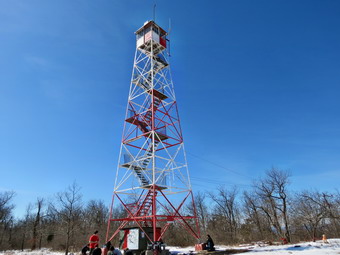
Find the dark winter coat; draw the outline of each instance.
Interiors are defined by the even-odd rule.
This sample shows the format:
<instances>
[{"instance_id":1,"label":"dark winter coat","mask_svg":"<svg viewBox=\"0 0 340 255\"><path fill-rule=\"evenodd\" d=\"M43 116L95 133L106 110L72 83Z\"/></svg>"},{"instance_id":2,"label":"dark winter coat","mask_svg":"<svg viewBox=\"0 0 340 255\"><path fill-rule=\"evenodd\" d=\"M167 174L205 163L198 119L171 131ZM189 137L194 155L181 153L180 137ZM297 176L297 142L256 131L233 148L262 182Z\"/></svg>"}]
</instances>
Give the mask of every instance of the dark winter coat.
<instances>
[{"instance_id":1,"label":"dark winter coat","mask_svg":"<svg viewBox=\"0 0 340 255\"><path fill-rule=\"evenodd\" d=\"M102 253L102 252L101 248L97 248L99 247L96 248L93 250L92 255L101 255Z\"/></svg>"},{"instance_id":2,"label":"dark winter coat","mask_svg":"<svg viewBox=\"0 0 340 255\"><path fill-rule=\"evenodd\" d=\"M87 245L83 247L81 251L82 255L85 255L87 251L89 251L90 250L88 246L89 245Z\"/></svg>"},{"instance_id":3,"label":"dark winter coat","mask_svg":"<svg viewBox=\"0 0 340 255\"><path fill-rule=\"evenodd\" d=\"M208 240L206 242L207 250L212 251L216 248L214 248L214 243L211 237L209 236L208 235Z\"/></svg>"}]
</instances>

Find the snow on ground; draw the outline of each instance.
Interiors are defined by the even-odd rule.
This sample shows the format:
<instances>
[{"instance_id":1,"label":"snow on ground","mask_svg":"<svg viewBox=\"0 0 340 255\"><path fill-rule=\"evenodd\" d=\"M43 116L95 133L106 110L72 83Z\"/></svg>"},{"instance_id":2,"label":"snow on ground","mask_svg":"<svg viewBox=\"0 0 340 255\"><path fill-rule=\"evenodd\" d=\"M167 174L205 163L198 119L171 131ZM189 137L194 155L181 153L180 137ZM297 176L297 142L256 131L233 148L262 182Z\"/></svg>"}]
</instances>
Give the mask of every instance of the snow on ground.
<instances>
[{"instance_id":1,"label":"snow on ground","mask_svg":"<svg viewBox=\"0 0 340 255\"><path fill-rule=\"evenodd\" d=\"M248 249L249 251L245 253L239 253L237 254L252 255L340 255L340 239L329 239L328 242L330 243L323 243L322 241L312 242L308 242L296 244L280 245L263 245L259 244L251 245L244 245L236 247L234 246L222 246L216 245L216 249L219 255L223 255L223 251L232 249L235 250L239 250ZM54 252L48 249L42 249L38 251L0 251L0 255L64 255L64 252ZM173 255L188 255L194 252L194 247L188 247L184 248L176 247L168 247ZM81 252L72 254L74 255L79 255ZM213 253L203 253L206 254L215 254ZM69 255L72 255L70 252Z\"/></svg>"},{"instance_id":2,"label":"snow on ground","mask_svg":"<svg viewBox=\"0 0 340 255\"><path fill-rule=\"evenodd\" d=\"M340 239L329 239L327 244L321 241L313 242L308 242L296 244L278 245L265 245L261 244L249 245L243 245L238 247L232 246L222 246L216 245L216 250L221 252L224 250L240 250L247 249L250 251L243 253L238 253L236 254L255 255L317 255L340 255ZM189 254L194 251L194 247L181 248L177 247L169 247L172 254L179 254L177 255L185 254Z\"/></svg>"},{"instance_id":3,"label":"snow on ground","mask_svg":"<svg viewBox=\"0 0 340 255\"><path fill-rule=\"evenodd\" d=\"M47 249L43 248L43 249L35 251L26 250L22 251L15 250L7 251L0 251L0 255L63 255L66 253L64 252L54 252L49 249ZM77 255L79 254L75 254L73 255Z\"/></svg>"},{"instance_id":4,"label":"snow on ground","mask_svg":"<svg viewBox=\"0 0 340 255\"><path fill-rule=\"evenodd\" d=\"M256 255L254 254L261 255L286 255L290 254L305 255L331 255L340 254L340 239L331 239L327 241L330 243L323 243L322 241L302 243L293 245L281 245L275 246L259 247L255 247L249 252L247 252L247 255Z\"/></svg>"}]
</instances>

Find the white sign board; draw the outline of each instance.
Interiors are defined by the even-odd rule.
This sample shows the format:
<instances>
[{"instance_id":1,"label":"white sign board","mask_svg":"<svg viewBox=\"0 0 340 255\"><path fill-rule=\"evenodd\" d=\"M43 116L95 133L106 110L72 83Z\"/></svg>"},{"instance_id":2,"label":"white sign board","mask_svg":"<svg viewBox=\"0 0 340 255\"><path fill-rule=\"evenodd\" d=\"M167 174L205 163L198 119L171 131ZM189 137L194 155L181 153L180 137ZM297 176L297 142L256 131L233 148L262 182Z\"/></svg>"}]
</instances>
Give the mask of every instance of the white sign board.
<instances>
[{"instance_id":1,"label":"white sign board","mask_svg":"<svg viewBox=\"0 0 340 255\"><path fill-rule=\"evenodd\" d=\"M130 229L130 230L127 237L127 245L128 249L133 250L138 250L139 248L139 229Z\"/></svg>"}]
</instances>

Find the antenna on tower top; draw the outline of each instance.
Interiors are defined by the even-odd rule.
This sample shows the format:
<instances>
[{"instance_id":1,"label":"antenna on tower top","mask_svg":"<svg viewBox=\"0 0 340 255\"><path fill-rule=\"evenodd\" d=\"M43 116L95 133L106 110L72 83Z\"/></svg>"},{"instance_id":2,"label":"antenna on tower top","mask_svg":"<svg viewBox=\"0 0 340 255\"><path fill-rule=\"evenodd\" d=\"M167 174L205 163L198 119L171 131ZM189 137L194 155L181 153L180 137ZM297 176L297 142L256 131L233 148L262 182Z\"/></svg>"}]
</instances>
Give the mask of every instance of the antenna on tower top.
<instances>
[{"instance_id":1,"label":"antenna on tower top","mask_svg":"<svg viewBox=\"0 0 340 255\"><path fill-rule=\"evenodd\" d=\"M155 23L156 19L156 2L153 7L153 20Z\"/></svg>"},{"instance_id":2,"label":"antenna on tower top","mask_svg":"<svg viewBox=\"0 0 340 255\"><path fill-rule=\"evenodd\" d=\"M170 45L170 40L171 26L171 20L169 17L169 21L168 36L167 40L168 42L168 46L169 44L168 48L167 52L168 52L169 57L171 57L170 48L171 48Z\"/></svg>"},{"instance_id":3,"label":"antenna on tower top","mask_svg":"<svg viewBox=\"0 0 340 255\"><path fill-rule=\"evenodd\" d=\"M171 29L171 18L169 18L169 24L168 31L168 35L170 35Z\"/></svg>"}]
</instances>

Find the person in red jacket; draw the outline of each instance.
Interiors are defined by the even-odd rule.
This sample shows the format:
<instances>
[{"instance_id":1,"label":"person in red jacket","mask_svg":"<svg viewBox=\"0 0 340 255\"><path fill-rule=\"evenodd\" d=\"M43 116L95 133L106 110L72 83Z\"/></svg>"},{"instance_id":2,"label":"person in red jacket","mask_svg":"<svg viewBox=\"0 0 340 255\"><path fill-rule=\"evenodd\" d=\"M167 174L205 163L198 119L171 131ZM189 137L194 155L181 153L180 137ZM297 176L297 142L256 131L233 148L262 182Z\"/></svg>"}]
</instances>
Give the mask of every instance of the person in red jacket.
<instances>
[{"instance_id":1,"label":"person in red jacket","mask_svg":"<svg viewBox=\"0 0 340 255\"><path fill-rule=\"evenodd\" d=\"M89 255L92 255L94 249L99 246L99 236L97 235L98 233L98 231L95 231L93 235L90 236L89 241L89 245L90 251Z\"/></svg>"}]
</instances>

